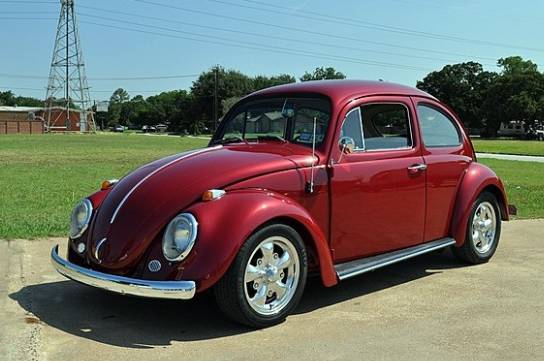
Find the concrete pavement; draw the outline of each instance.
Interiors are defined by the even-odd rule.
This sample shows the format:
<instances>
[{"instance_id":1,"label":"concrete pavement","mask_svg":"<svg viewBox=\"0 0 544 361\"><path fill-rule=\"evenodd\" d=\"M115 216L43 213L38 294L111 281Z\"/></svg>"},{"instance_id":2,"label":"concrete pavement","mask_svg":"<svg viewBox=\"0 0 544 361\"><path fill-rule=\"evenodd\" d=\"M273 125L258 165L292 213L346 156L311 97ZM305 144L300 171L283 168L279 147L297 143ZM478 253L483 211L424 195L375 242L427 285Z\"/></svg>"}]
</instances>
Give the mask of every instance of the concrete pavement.
<instances>
[{"instance_id":1,"label":"concrete pavement","mask_svg":"<svg viewBox=\"0 0 544 361\"><path fill-rule=\"evenodd\" d=\"M386 360L541 360L544 353L544 220L528 220L505 223L499 249L490 264L466 267L447 253L434 253L346 281L333 288L323 288L316 279L309 283L300 306L282 325L257 331L233 324L223 318L209 295L187 302L166 301L139 299L110 294L69 281L54 272L49 261L50 249L58 240L0 242L0 360L241 360Z\"/></svg>"}]
</instances>

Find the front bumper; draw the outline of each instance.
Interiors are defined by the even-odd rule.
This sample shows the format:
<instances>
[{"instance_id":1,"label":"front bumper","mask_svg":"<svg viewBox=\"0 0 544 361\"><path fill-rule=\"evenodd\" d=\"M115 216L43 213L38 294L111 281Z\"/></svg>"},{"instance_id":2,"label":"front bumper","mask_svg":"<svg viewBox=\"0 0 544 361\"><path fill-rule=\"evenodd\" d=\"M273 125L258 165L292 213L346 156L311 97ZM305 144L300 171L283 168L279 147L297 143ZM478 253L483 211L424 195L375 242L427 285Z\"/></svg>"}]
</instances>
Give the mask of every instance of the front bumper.
<instances>
[{"instance_id":1,"label":"front bumper","mask_svg":"<svg viewBox=\"0 0 544 361\"><path fill-rule=\"evenodd\" d=\"M66 277L81 283L113 292L141 297L171 299L180 299L185 300L193 298L196 290L196 286L194 281L156 281L137 279L108 274L96 271L76 265L62 258L58 254L58 245L51 250L51 261L54 267L58 272Z\"/></svg>"}]
</instances>

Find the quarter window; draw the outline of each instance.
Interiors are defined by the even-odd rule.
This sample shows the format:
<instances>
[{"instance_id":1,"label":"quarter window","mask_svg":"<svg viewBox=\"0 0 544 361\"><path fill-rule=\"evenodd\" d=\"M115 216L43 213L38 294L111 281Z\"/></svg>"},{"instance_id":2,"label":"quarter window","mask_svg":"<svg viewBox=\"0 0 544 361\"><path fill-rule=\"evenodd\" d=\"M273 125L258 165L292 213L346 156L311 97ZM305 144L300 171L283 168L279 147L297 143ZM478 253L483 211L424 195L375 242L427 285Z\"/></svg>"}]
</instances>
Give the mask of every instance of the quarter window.
<instances>
[{"instance_id":1,"label":"quarter window","mask_svg":"<svg viewBox=\"0 0 544 361\"><path fill-rule=\"evenodd\" d=\"M419 122L422 131L423 141L424 145L430 147L437 147L456 146L461 144L461 138L458 129L453 120L441 112L427 105L420 104L417 107Z\"/></svg>"},{"instance_id":2,"label":"quarter window","mask_svg":"<svg viewBox=\"0 0 544 361\"><path fill-rule=\"evenodd\" d=\"M364 144L362 135L361 114L360 108L355 108L347 114L341 130L340 139L345 138L351 138L351 142L355 144L355 150L364 150Z\"/></svg>"}]
</instances>

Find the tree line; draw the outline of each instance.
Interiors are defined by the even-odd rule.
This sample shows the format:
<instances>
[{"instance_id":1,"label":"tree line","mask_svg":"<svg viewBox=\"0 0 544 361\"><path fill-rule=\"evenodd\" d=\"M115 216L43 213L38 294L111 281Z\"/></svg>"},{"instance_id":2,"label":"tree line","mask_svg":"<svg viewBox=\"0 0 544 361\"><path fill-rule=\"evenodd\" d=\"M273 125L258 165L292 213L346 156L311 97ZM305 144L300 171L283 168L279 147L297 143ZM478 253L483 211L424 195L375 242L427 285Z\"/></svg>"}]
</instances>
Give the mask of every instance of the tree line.
<instances>
[{"instance_id":1,"label":"tree line","mask_svg":"<svg viewBox=\"0 0 544 361\"><path fill-rule=\"evenodd\" d=\"M513 121L521 121L530 124L537 120L544 121L544 73L539 72L537 65L529 60L516 56L498 59L499 72L484 71L482 65L476 62L469 62L445 66L439 71L432 72L416 84L418 88L429 93L447 104L459 115L466 127L472 130L481 130L481 135L491 137L496 136L501 124Z\"/></svg>"},{"instance_id":2,"label":"tree line","mask_svg":"<svg viewBox=\"0 0 544 361\"><path fill-rule=\"evenodd\" d=\"M533 122L538 119L544 121L544 75L535 63L517 56L498 59L498 71L486 71L480 63L468 62L444 66L441 70L431 72L416 84L418 88L429 93L450 106L460 117L468 129L480 131L483 136L495 137L501 124L513 121ZM250 77L238 71L216 67L202 73L193 83L191 89L169 91L145 98L141 95L130 96L125 89L117 89L111 97L108 113L96 113L97 125L106 127L118 124L139 128L145 125L167 124L171 132L198 134L213 130L215 124L214 117L215 94L217 90L217 117L224 115L232 105L242 97L257 90L277 85L296 82L296 78L288 74ZM345 79L346 75L331 67L320 67L302 75L298 81L337 79ZM34 98L16 97L10 92L0 92L0 105L20 105L38 106L44 103Z\"/></svg>"},{"instance_id":3,"label":"tree line","mask_svg":"<svg viewBox=\"0 0 544 361\"><path fill-rule=\"evenodd\" d=\"M110 98L108 114L98 114L97 124L109 126L118 124L140 128L145 125L167 124L170 131L191 134L198 134L214 130L215 124L214 116L215 96L217 91L217 116L221 117L240 99L246 95L258 90L278 85L297 82L294 76L287 74L281 74L274 76L259 75L252 78L236 70L228 70L221 67L217 67L202 73L193 83L190 91L180 90L169 91L145 98L139 94L131 98L124 89L117 89ZM302 81L334 79L345 79L345 75L331 67L320 67L311 72L306 72L298 79Z\"/></svg>"}]
</instances>

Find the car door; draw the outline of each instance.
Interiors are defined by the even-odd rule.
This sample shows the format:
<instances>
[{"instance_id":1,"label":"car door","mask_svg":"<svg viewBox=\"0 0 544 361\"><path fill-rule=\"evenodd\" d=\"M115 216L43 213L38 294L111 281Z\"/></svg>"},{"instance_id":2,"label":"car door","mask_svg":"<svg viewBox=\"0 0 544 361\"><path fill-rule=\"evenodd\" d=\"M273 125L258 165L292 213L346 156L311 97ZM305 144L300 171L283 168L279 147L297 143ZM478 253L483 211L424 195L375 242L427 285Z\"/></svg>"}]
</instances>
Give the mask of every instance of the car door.
<instances>
[{"instance_id":1,"label":"car door","mask_svg":"<svg viewBox=\"0 0 544 361\"><path fill-rule=\"evenodd\" d=\"M414 97L413 101L418 117L418 123L421 130L423 155L427 168L427 179L426 190L427 204L424 240L429 241L445 237L449 235L450 222L455 203L458 187L467 168L472 159L472 155L468 142L460 128L460 124L451 112L437 102L424 98Z\"/></svg>"},{"instance_id":2,"label":"car door","mask_svg":"<svg viewBox=\"0 0 544 361\"><path fill-rule=\"evenodd\" d=\"M342 113L336 136L336 145L342 140L343 146L335 145L331 154L331 239L334 261L340 262L420 244L423 240L425 213L425 165L422 155L413 106L409 97L384 96L365 98L346 108ZM354 149L349 155L341 151L347 143L353 143Z\"/></svg>"}]
</instances>

